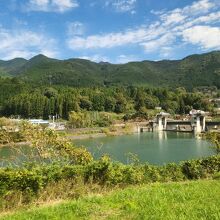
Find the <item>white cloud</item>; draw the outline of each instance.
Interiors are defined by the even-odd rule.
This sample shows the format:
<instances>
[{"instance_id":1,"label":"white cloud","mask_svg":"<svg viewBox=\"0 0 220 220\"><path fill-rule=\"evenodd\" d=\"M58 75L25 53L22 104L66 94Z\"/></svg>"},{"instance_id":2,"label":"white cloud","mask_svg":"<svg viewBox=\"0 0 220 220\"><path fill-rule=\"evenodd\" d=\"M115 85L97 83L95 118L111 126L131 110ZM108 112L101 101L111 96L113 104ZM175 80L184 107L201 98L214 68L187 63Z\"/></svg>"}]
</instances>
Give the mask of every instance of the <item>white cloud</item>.
<instances>
[{"instance_id":1,"label":"white cloud","mask_svg":"<svg viewBox=\"0 0 220 220\"><path fill-rule=\"evenodd\" d=\"M201 1L196 1L191 5L183 8L183 12L185 13L192 14L197 14L209 12L210 9L215 8L216 4L213 2L209 0L199 0Z\"/></svg>"},{"instance_id":2,"label":"white cloud","mask_svg":"<svg viewBox=\"0 0 220 220\"><path fill-rule=\"evenodd\" d=\"M139 60L139 58L137 56L133 55L125 55L123 54L118 56L114 59L111 59L105 56L99 54L95 54L93 55L81 56L78 58L89 60L95 62L102 62L119 63L127 63L135 60Z\"/></svg>"},{"instance_id":3,"label":"white cloud","mask_svg":"<svg viewBox=\"0 0 220 220\"><path fill-rule=\"evenodd\" d=\"M183 31L183 38L185 41L193 44L198 45L203 49L220 49L220 29L219 27L201 26L194 26L194 27L187 29Z\"/></svg>"},{"instance_id":4,"label":"white cloud","mask_svg":"<svg viewBox=\"0 0 220 220\"><path fill-rule=\"evenodd\" d=\"M89 60L95 62L110 62L110 60L105 56L100 55L98 54L94 54L96 55L86 56L82 56L78 58Z\"/></svg>"},{"instance_id":5,"label":"white cloud","mask_svg":"<svg viewBox=\"0 0 220 220\"><path fill-rule=\"evenodd\" d=\"M68 35L72 36L77 35L83 35L85 31L85 29L84 25L80 22L72 22L68 23L68 29L67 31Z\"/></svg>"},{"instance_id":6,"label":"white cloud","mask_svg":"<svg viewBox=\"0 0 220 220\"><path fill-rule=\"evenodd\" d=\"M29 0L27 4L25 6L25 10L30 11L36 11L51 12L55 12L62 13L66 11L70 10L79 6L79 3L76 1L78 0Z\"/></svg>"},{"instance_id":7,"label":"white cloud","mask_svg":"<svg viewBox=\"0 0 220 220\"><path fill-rule=\"evenodd\" d=\"M164 23L164 25L168 25L177 23L182 22L186 19L186 16L184 15L180 12L175 11L168 14L165 14L161 16L161 19Z\"/></svg>"},{"instance_id":8,"label":"white cloud","mask_svg":"<svg viewBox=\"0 0 220 220\"><path fill-rule=\"evenodd\" d=\"M160 50L160 57L165 58L167 58L171 56L172 54L173 56L173 48L170 46L163 46Z\"/></svg>"},{"instance_id":9,"label":"white cloud","mask_svg":"<svg viewBox=\"0 0 220 220\"><path fill-rule=\"evenodd\" d=\"M177 8L173 10L169 11L162 10L160 11L156 11L152 10L151 13L157 15L161 16L162 20L167 20L168 20L171 15L171 19L173 14L174 17L176 14L177 18L178 16L189 17L197 16L208 12L218 6L220 4L211 0L197 0L199 1L194 1L192 4L182 8ZM166 18L167 16L167 19Z\"/></svg>"},{"instance_id":10,"label":"white cloud","mask_svg":"<svg viewBox=\"0 0 220 220\"><path fill-rule=\"evenodd\" d=\"M105 2L105 6L108 7L112 7L118 12L131 12L131 14L135 14L135 9L134 11L137 1L138 0L108 0Z\"/></svg>"},{"instance_id":11,"label":"white cloud","mask_svg":"<svg viewBox=\"0 0 220 220\"><path fill-rule=\"evenodd\" d=\"M191 22L194 23L202 23L200 22L206 23L219 22L220 18L220 11L216 12L214 12L204 16L199 17L193 21Z\"/></svg>"},{"instance_id":12,"label":"white cloud","mask_svg":"<svg viewBox=\"0 0 220 220\"><path fill-rule=\"evenodd\" d=\"M129 44L139 44L146 41L151 40L159 36L165 32L166 30L162 27L159 26L159 24L155 24L148 27L142 27L132 30L127 30L124 32L120 32L114 33L114 32L106 34L94 35L93 35L86 37L78 37L69 38L67 41L68 47L74 50L84 49L105 48L110 48L122 46Z\"/></svg>"},{"instance_id":13,"label":"white cloud","mask_svg":"<svg viewBox=\"0 0 220 220\"><path fill-rule=\"evenodd\" d=\"M161 20L163 25L166 26L181 24L185 23L186 22L192 22L198 18L198 17L202 16L207 13L211 10L215 9L218 5L217 3L212 2L209 0L200 0L195 2L190 5L183 8L177 8L173 10L169 11L164 11L164 10L156 12L153 11L154 14L159 15L160 20Z\"/></svg>"},{"instance_id":14,"label":"white cloud","mask_svg":"<svg viewBox=\"0 0 220 220\"><path fill-rule=\"evenodd\" d=\"M146 36L146 30L142 29L139 29L135 31L129 31L129 30L124 33L118 32L120 33L112 33L100 35L93 35L86 38L80 37L75 37L71 39L69 39L68 44L71 49L83 49L102 48L110 48L124 45L132 42L133 43L137 43Z\"/></svg>"},{"instance_id":15,"label":"white cloud","mask_svg":"<svg viewBox=\"0 0 220 220\"><path fill-rule=\"evenodd\" d=\"M67 38L67 44L70 49L75 50L98 49L105 49L117 47L135 45L143 48L146 53L157 52L160 56L165 57L169 56L176 47L187 44L200 45L200 48L204 50L209 49L217 49L220 37L218 29L218 24L220 23L220 2L213 0L200 0L192 3L192 4L182 8L177 8L173 10L153 12L159 19L149 25L141 25L141 26L119 32L106 33L87 36L75 36ZM208 38L208 34L204 34L204 30L213 35ZM201 28L200 26L205 26L205 28ZM121 3L125 1L117 1ZM213 27L216 23L217 27ZM197 39L195 35L201 35L197 37ZM109 1L107 1L108 5Z\"/></svg>"},{"instance_id":16,"label":"white cloud","mask_svg":"<svg viewBox=\"0 0 220 220\"><path fill-rule=\"evenodd\" d=\"M144 48L147 53L155 51L164 47L166 46L164 45L168 45L172 43L175 39L175 37L171 34L168 33L155 40L145 42L141 44Z\"/></svg>"},{"instance_id":17,"label":"white cloud","mask_svg":"<svg viewBox=\"0 0 220 220\"><path fill-rule=\"evenodd\" d=\"M216 11L218 12L213 12L206 15L199 16L193 19L189 19L185 22L180 25L175 26L173 29L174 32L181 31L182 31L189 28L194 26L203 24L208 25L212 25L216 23L219 23L220 19L220 12Z\"/></svg>"},{"instance_id":18,"label":"white cloud","mask_svg":"<svg viewBox=\"0 0 220 220\"><path fill-rule=\"evenodd\" d=\"M0 29L0 58L5 60L14 58L16 57L20 57L29 58L40 53L44 54L47 56L53 57L57 56L56 43L54 39L49 38L43 34L30 31L26 30L13 30L13 31L1 28Z\"/></svg>"},{"instance_id":19,"label":"white cloud","mask_svg":"<svg viewBox=\"0 0 220 220\"><path fill-rule=\"evenodd\" d=\"M137 56L133 55L127 55L121 54L123 55L119 55L116 60L115 63L121 63L121 64L130 62L139 60L139 58Z\"/></svg>"}]
</instances>

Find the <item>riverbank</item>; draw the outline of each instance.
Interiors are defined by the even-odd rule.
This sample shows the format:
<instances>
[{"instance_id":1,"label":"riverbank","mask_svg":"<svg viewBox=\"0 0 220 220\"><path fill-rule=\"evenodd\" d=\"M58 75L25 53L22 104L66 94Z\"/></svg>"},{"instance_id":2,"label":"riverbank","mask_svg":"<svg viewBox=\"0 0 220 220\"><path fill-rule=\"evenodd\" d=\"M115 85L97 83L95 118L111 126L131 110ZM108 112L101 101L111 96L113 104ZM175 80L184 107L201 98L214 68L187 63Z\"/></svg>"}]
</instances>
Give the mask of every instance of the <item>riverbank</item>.
<instances>
[{"instance_id":1,"label":"riverbank","mask_svg":"<svg viewBox=\"0 0 220 220\"><path fill-rule=\"evenodd\" d=\"M202 180L197 181L178 183L157 183L139 186L135 186L124 189L117 189L109 193L91 194L79 199L70 201L50 201L49 203L41 205L40 207L34 206L27 210L25 209L20 210L13 213L7 213L0 217L1 220L23 220L30 219L34 220L49 219L114 219L162 219L166 220L179 219L211 219L216 220L220 218L220 190L220 180Z\"/></svg>"},{"instance_id":2,"label":"riverbank","mask_svg":"<svg viewBox=\"0 0 220 220\"><path fill-rule=\"evenodd\" d=\"M65 136L71 140L77 140L86 139L103 137L112 136L118 136L132 134L137 133L137 130L136 123L129 123L125 124L124 123L120 124L117 124L109 127L93 128L88 128L70 129L65 131Z\"/></svg>"},{"instance_id":3,"label":"riverbank","mask_svg":"<svg viewBox=\"0 0 220 220\"><path fill-rule=\"evenodd\" d=\"M60 131L55 131L64 137L70 140L75 140L90 139L102 137L113 136L119 136L137 133L137 130L136 123L123 123L119 124L116 124L109 127L98 127L84 128L68 129ZM24 140L20 141L15 140L10 142L10 145L17 146L27 145L30 143L23 141ZM9 146L9 143L1 144L0 142L0 148L4 147Z\"/></svg>"}]
</instances>

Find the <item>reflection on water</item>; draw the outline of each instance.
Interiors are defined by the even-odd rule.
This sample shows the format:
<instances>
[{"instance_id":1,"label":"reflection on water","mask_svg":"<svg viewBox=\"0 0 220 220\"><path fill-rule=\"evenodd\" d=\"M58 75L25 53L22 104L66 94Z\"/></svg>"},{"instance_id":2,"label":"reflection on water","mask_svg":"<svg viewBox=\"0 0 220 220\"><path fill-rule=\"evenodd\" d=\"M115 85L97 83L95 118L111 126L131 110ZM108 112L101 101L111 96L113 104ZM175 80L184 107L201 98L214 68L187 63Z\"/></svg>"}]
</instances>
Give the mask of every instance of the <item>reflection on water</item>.
<instances>
[{"instance_id":1,"label":"reflection on water","mask_svg":"<svg viewBox=\"0 0 220 220\"><path fill-rule=\"evenodd\" d=\"M211 155L214 153L210 147L209 143L203 140L194 138L193 134L189 133L162 132L161 132L148 132L139 134L129 135L114 137L105 137L93 139L79 140L75 141L76 144L83 145L91 152L92 152L95 158L99 158L101 155L106 154L110 155L114 160L120 161L126 163L127 160L126 155L130 152L138 155L141 162L148 162L154 164L162 164L170 162L177 162L190 159L198 158Z\"/></svg>"},{"instance_id":2,"label":"reflection on water","mask_svg":"<svg viewBox=\"0 0 220 220\"><path fill-rule=\"evenodd\" d=\"M74 141L77 145L81 146L83 145L92 153L95 158L99 158L104 154L110 155L113 160L120 161L126 164L128 152L129 153L137 154L141 162L148 162L152 164L162 164L170 162L178 162L184 160L192 159L207 156L214 154L214 151L210 148L210 144L203 140L194 138L193 134L189 133L161 132L149 132L137 134L114 137L106 137ZM27 161L31 153L34 153L26 146L21 147L13 148L6 147L0 148L0 166L6 165L9 158L13 161L19 164L22 161Z\"/></svg>"}]
</instances>

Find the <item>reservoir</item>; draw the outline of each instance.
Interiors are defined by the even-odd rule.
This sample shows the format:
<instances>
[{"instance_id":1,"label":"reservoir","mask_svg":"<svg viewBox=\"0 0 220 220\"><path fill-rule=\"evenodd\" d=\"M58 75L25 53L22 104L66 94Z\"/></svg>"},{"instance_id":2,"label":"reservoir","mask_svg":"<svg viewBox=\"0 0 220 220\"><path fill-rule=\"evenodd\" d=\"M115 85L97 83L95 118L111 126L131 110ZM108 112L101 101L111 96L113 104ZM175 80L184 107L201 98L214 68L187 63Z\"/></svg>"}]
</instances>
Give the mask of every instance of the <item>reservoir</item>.
<instances>
[{"instance_id":1,"label":"reservoir","mask_svg":"<svg viewBox=\"0 0 220 220\"><path fill-rule=\"evenodd\" d=\"M140 162L146 162L157 165L161 165L172 162L179 162L184 160L195 159L204 157L209 156L214 154L214 150L210 148L211 144L207 141L195 138L192 133L161 132L147 132L145 133L135 134L129 135L109 137L103 137L91 139L75 140L74 143L81 146L82 145L86 147L93 155L96 159L100 157L104 154L110 155L112 159L120 162L127 163L128 159L128 154L132 153L137 155Z\"/></svg>"},{"instance_id":2,"label":"reservoir","mask_svg":"<svg viewBox=\"0 0 220 220\"><path fill-rule=\"evenodd\" d=\"M78 146L84 146L91 152L95 159L99 158L105 154L109 155L114 161L120 161L118 162L128 163L129 154L132 153L137 155L140 162L147 162L151 164L160 165L172 162L179 162L184 160L195 159L204 157L212 155L216 152L211 148L210 149L211 144L205 140L195 138L192 133L161 132L148 132L142 133L129 135L117 136L111 136L94 138L78 140L74 140L74 144ZM4 147L0 148L0 166L4 166L8 164L8 160L12 161L16 164L19 164L23 161L27 161L30 153L30 148L26 146L20 147L17 146L13 149L9 147ZM22 154L18 153L22 149Z\"/></svg>"}]
</instances>

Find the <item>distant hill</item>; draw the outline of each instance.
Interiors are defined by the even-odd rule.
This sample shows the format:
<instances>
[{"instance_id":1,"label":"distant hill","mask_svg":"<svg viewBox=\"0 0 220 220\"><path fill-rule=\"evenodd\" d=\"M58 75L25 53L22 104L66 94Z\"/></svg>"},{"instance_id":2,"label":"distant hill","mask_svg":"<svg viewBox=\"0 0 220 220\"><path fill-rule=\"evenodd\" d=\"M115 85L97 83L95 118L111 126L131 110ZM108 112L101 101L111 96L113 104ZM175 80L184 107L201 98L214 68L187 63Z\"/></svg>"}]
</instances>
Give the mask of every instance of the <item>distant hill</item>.
<instances>
[{"instance_id":1,"label":"distant hill","mask_svg":"<svg viewBox=\"0 0 220 220\"><path fill-rule=\"evenodd\" d=\"M36 56L29 60L18 58L8 61L0 61L0 75L16 77L32 83L39 84L65 85L74 86L88 86L133 85L166 86L172 87L183 86L190 89L191 88L201 86L216 86L220 89L220 50L200 55L192 55L180 60L145 61L139 62L130 62L126 64L112 64L104 62L96 63L88 60L78 59L59 60L49 58L43 55Z\"/></svg>"},{"instance_id":2,"label":"distant hill","mask_svg":"<svg viewBox=\"0 0 220 220\"><path fill-rule=\"evenodd\" d=\"M11 76L15 75L17 71L25 65L28 61L22 58L17 58L7 61L1 61L0 59L0 76L3 75L11 75Z\"/></svg>"}]
</instances>

